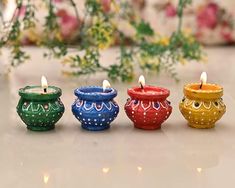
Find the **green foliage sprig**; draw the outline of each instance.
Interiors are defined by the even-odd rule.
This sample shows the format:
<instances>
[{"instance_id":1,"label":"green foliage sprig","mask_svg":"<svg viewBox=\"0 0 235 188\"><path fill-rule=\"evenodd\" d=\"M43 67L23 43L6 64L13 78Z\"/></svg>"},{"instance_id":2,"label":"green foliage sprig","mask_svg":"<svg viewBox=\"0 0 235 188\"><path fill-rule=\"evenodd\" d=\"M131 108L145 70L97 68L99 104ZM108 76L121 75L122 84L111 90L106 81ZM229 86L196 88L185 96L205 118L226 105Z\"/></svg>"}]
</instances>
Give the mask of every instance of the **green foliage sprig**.
<instances>
[{"instance_id":1,"label":"green foliage sprig","mask_svg":"<svg viewBox=\"0 0 235 188\"><path fill-rule=\"evenodd\" d=\"M79 44L76 48L78 52L74 55L70 55L68 52L69 45L62 40L55 7L52 0L43 0L48 9L48 14L45 18L44 31L43 39L38 42L38 45L48 48L49 53L43 54L48 57L64 57L63 63L71 67L74 71L64 73L68 75L77 75L75 76L90 74L98 72L106 72L111 79L125 81L129 81L133 79L135 75L135 71L138 67L145 71L154 72L158 73L163 70L170 74L174 79L178 79L174 66L180 62L183 64L187 61L195 60L200 61L203 56L200 45L191 34L182 31L182 27L183 11L187 5L191 4L191 0L179 0L177 14L179 21L177 30L169 37L164 37L155 33L151 26L137 15L135 11L127 1L119 1L111 0L109 6L105 9L102 0L86 0L85 5L85 14L82 21L74 0L68 1L72 7L78 20L80 23L79 34L76 39ZM36 9L31 0L27 0L25 5L22 0L17 0L17 7L13 18L8 27L8 33L1 38L0 47L1 48L7 45L12 48L12 67L20 64L30 57L21 49L20 37L23 30L35 27L37 20L35 16ZM108 66L106 66L100 63L100 51L115 44L119 44L120 52L116 62ZM131 37L126 36L119 28L116 20L122 20L128 23L135 32L135 36ZM22 18L18 15L23 5L26 6L26 12ZM131 45L126 45L127 41Z\"/></svg>"}]
</instances>

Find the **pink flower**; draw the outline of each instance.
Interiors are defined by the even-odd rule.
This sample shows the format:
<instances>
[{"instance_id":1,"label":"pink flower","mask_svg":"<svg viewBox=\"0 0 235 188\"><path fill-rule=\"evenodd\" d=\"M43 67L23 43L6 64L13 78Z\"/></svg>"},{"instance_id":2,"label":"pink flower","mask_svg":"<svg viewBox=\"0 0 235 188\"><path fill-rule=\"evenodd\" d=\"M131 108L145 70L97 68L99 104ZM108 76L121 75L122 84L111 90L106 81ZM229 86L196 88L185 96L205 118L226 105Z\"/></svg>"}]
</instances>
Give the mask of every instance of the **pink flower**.
<instances>
[{"instance_id":1,"label":"pink flower","mask_svg":"<svg viewBox=\"0 0 235 188\"><path fill-rule=\"evenodd\" d=\"M111 0L100 0L101 2L102 8L104 12L108 13L110 11L111 7Z\"/></svg>"},{"instance_id":2,"label":"pink flower","mask_svg":"<svg viewBox=\"0 0 235 188\"><path fill-rule=\"evenodd\" d=\"M63 0L53 0L54 3L59 3L63 2Z\"/></svg>"},{"instance_id":3,"label":"pink flower","mask_svg":"<svg viewBox=\"0 0 235 188\"><path fill-rule=\"evenodd\" d=\"M20 9L20 15L23 16L25 15L26 11L26 6L22 6Z\"/></svg>"},{"instance_id":4,"label":"pink flower","mask_svg":"<svg viewBox=\"0 0 235 188\"><path fill-rule=\"evenodd\" d=\"M216 3L210 2L212 3L209 3L204 7L199 10L197 17L197 23L200 28L205 28L214 29L217 25L218 19L217 17L219 9L218 5Z\"/></svg>"},{"instance_id":5,"label":"pink flower","mask_svg":"<svg viewBox=\"0 0 235 188\"><path fill-rule=\"evenodd\" d=\"M57 12L57 16L59 17L60 26L62 37L65 39L67 39L74 35L76 32L77 34L78 29L80 24L79 21L78 21L76 16L71 16L73 15L67 14L69 13L65 11L67 10L62 9Z\"/></svg>"},{"instance_id":6,"label":"pink flower","mask_svg":"<svg viewBox=\"0 0 235 188\"><path fill-rule=\"evenodd\" d=\"M234 32L229 27L225 25L224 27L223 25L220 33L224 40L229 43L234 43L235 42L235 38L234 40L232 33Z\"/></svg>"},{"instance_id":7,"label":"pink flower","mask_svg":"<svg viewBox=\"0 0 235 188\"><path fill-rule=\"evenodd\" d=\"M26 12L26 6L23 5L19 10L18 8L14 14L14 16L18 16L19 13L19 17L20 16L24 17Z\"/></svg>"},{"instance_id":8,"label":"pink flower","mask_svg":"<svg viewBox=\"0 0 235 188\"><path fill-rule=\"evenodd\" d=\"M176 16L177 12L176 8L170 3L168 3L165 9L165 13L167 17L172 17Z\"/></svg>"}]
</instances>

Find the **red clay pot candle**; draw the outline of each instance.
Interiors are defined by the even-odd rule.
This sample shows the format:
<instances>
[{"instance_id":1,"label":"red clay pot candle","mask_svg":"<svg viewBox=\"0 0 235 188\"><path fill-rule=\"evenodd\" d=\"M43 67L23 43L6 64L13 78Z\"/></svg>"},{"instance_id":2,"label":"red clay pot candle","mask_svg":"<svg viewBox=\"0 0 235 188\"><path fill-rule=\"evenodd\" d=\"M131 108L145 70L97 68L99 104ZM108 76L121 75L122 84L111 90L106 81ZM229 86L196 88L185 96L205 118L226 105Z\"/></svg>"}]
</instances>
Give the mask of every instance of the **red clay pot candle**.
<instances>
[{"instance_id":1,"label":"red clay pot candle","mask_svg":"<svg viewBox=\"0 0 235 188\"><path fill-rule=\"evenodd\" d=\"M148 130L152 130L161 128L161 124L169 117L172 111L172 108L169 101L168 102L167 98L170 94L170 90L160 87L153 86L149 86L145 85L145 80L143 76L140 76L139 81L140 86L138 87L129 88L127 92L130 97L125 105L125 109L126 113L129 118L134 124L135 127L138 128Z\"/></svg>"}]
</instances>

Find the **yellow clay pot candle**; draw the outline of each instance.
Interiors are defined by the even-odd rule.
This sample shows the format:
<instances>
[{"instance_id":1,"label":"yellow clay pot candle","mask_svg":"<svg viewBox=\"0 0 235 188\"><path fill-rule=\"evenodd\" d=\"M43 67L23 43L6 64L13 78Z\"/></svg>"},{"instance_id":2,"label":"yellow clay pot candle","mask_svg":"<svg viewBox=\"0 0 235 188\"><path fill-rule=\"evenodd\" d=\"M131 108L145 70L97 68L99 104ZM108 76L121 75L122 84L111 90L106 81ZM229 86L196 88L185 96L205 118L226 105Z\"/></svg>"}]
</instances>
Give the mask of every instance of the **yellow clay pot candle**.
<instances>
[{"instance_id":1,"label":"yellow clay pot candle","mask_svg":"<svg viewBox=\"0 0 235 188\"><path fill-rule=\"evenodd\" d=\"M223 93L223 89L220 85L206 83L206 75L204 72L201 77L201 83L194 83L188 84L184 86L184 97L180 103L179 106L180 110L182 114L188 122L190 127L197 128L212 128L214 127L216 122L221 118L226 111L226 107L222 99Z\"/></svg>"}]
</instances>

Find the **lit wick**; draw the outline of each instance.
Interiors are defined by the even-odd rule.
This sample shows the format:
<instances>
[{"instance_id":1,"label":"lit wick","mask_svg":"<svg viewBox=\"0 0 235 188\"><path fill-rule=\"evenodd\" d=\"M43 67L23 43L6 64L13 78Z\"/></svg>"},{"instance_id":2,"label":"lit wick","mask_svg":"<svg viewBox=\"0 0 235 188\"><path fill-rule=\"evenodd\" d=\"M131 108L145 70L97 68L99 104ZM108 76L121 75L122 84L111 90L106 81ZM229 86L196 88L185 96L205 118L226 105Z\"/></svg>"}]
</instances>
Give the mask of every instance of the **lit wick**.
<instances>
[{"instance_id":1,"label":"lit wick","mask_svg":"<svg viewBox=\"0 0 235 188\"><path fill-rule=\"evenodd\" d=\"M200 85L200 89L202 89L203 84L205 84L207 80L207 73L206 72L202 72L200 79L201 83Z\"/></svg>"},{"instance_id":2,"label":"lit wick","mask_svg":"<svg viewBox=\"0 0 235 188\"><path fill-rule=\"evenodd\" d=\"M111 87L111 86L108 80L103 80L103 91L104 93L106 89Z\"/></svg>"},{"instance_id":3,"label":"lit wick","mask_svg":"<svg viewBox=\"0 0 235 188\"><path fill-rule=\"evenodd\" d=\"M45 76L42 76L41 79L41 86L43 90L44 93L48 93L47 92L48 85L47 80Z\"/></svg>"},{"instance_id":4,"label":"lit wick","mask_svg":"<svg viewBox=\"0 0 235 188\"><path fill-rule=\"evenodd\" d=\"M141 89L144 89L145 83L145 79L143 75L142 74L139 78L138 84L139 82Z\"/></svg>"}]
</instances>

